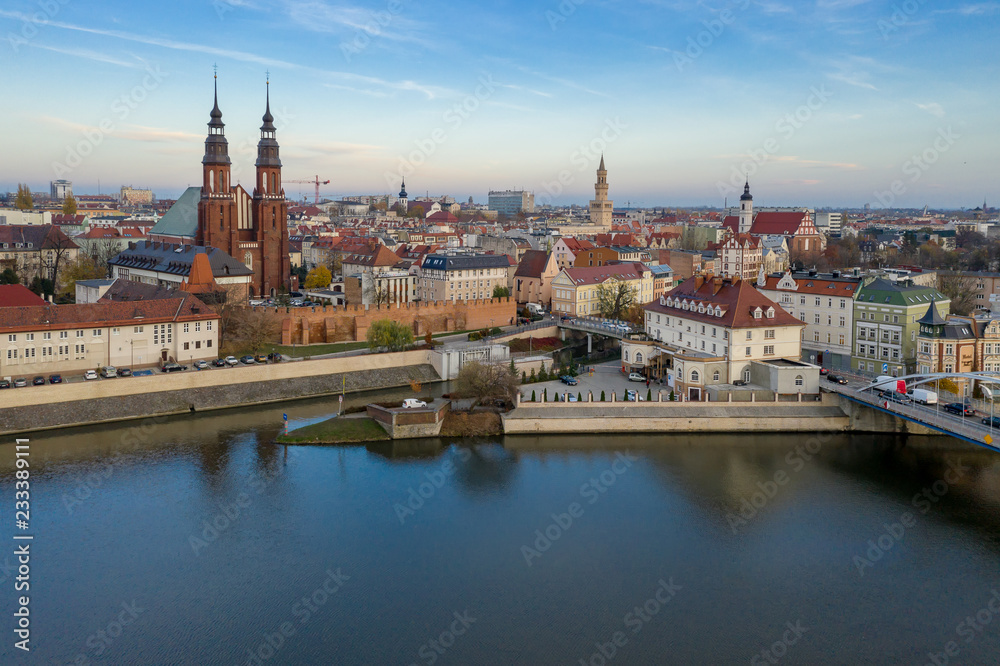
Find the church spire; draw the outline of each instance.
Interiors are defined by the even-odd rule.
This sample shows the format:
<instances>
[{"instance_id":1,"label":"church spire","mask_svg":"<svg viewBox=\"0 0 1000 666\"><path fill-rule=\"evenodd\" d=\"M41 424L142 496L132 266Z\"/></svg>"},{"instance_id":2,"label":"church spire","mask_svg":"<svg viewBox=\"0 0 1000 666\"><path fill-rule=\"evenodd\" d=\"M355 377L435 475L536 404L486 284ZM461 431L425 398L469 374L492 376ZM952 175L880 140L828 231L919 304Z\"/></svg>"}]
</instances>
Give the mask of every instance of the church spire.
<instances>
[{"instance_id":1,"label":"church spire","mask_svg":"<svg viewBox=\"0 0 1000 666\"><path fill-rule=\"evenodd\" d=\"M205 143L205 153L203 159L203 164L230 164L230 159L228 155L228 143L224 133L225 124L222 120L222 113L218 106L217 75L215 73L213 85L214 91L214 105L210 115L209 128Z\"/></svg>"},{"instance_id":2,"label":"church spire","mask_svg":"<svg viewBox=\"0 0 1000 666\"><path fill-rule=\"evenodd\" d=\"M273 123L274 119L270 111L269 104L269 75L266 84L266 106L265 113L262 117L263 124L260 128L261 132L261 137L258 144L258 156L255 166L260 167L281 167L281 163L279 157L279 148L276 138L276 129Z\"/></svg>"}]
</instances>

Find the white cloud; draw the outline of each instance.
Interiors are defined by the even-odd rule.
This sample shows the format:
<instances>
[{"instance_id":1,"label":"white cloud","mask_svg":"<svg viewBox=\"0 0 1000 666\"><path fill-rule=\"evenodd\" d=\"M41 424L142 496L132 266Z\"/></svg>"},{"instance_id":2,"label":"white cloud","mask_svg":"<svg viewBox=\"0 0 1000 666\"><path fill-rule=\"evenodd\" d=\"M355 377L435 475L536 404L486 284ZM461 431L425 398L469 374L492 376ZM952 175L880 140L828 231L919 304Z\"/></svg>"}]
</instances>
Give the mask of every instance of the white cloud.
<instances>
[{"instance_id":1,"label":"white cloud","mask_svg":"<svg viewBox=\"0 0 1000 666\"><path fill-rule=\"evenodd\" d=\"M931 102L929 103L915 103L915 106L922 110L927 112L936 117L941 118L945 116L945 112L942 106L936 102Z\"/></svg>"}]
</instances>

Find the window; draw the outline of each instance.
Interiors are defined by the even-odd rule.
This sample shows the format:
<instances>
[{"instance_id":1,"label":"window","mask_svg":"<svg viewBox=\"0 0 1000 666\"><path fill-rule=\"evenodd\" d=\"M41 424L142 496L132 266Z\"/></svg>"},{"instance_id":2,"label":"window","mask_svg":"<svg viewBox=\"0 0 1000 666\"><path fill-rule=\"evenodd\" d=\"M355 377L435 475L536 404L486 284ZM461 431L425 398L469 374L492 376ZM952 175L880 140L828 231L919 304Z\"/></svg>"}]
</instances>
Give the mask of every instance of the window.
<instances>
[{"instance_id":1,"label":"window","mask_svg":"<svg viewBox=\"0 0 1000 666\"><path fill-rule=\"evenodd\" d=\"M116 336L120 334L120 328L116 327L114 328L112 328L112 335L114 335Z\"/></svg>"},{"instance_id":2,"label":"window","mask_svg":"<svg viewBox=\"0 0 1000 666\"><path fill-rule=\"evenodd\" d=\"M30 333L26 334L26 340L29 341L33 341L34 339L34 335L33 333Z\"/></svg>"},{"instance_id":3,"label":"window","mask_svg":"<svg viewBox=\"0 0 1000 666\"><path fill-rule=\"evenodd\" d=\"M138 326L134 327L134 333L139 334L139 333L143 333L143 327L141 326Z\"/></svg>"},{"instance_id":4,"label":"window","mask_svg":"<svg viewBox=\"0 0 1000 666\"><path fill-rule=\"evenodd\" d=\"M749 329L746 333L746 338L747 340L751 340L752 338L752 331L750 330Z\"/></svg>"},{"instance_id":5,"label":"window","mask_svg":"<svg viewBox=\"0 0 1000 666\"><path fill-rule=\"evenodd\" d=\"M8 334L8 341L11 342L16 342L17 337L16 334Z\"/></svg>"},{"instance_id":6,"label":"window","mask_svg":"<svg viewBox=\"0 0 1000 666\"><path fill-rule=\"evenodd\" d=\"M819 331L814 331L814 341L816 342L820 342L820 335Z\"/></svg>"},{"instance_id":7,"label":"window","mask_svg":"<svg viewBox=\"0 0 1000 666\"><path fill-rule=\"evenodd\" d=\"M186 351L191 348L191 343L189 342L185 342L184 345L184 351Z\"/></svg>"},{"instance_id":8,"label":"window","mask_svg":"<svg viewBox=\"0 0 1000 666\"><path fill-rule=\"evenodd\" d=\"M774 346L772 345L766 345L764 348L764 354L767 355L773 355L774 353Z\"/></svg>"},{"instance_id":9,"label":"window","mask_svg":"<svg viewBox=\"0 0 1000 666\"><path fill-rule=\"evenodd\" d=\"M806 301L806 297L804 296L800 296L800 305L805 305Z\"/></svg>"},{"instance_id":10,"label":"window","mask_svg":"<svg viewBox=\"0 0 1000 666\"><path fill-rule=\"evenodd\" d=\"M643 358L641 352L636 352L635 357L635 363L638 364L642 364L643 362Z\"/></svg>"},{"instance_id":11,"label":"window","mask_svg":"<svg viewBox=\"0 0 1000 666\"><path fill-rule=\"evenodd\" d=\"M804 382L803 378L801 375L797 375L795 379L795 385L798 386L803 386Z\"/></svg>"},{"instance_id":12,"label":"window","mask_svg":"<svg viewBox=\"0 0 1000 666\"><path fill-rule=\"evenodd\" d=\"M815 314L814 317L814 324L820 324L820 316L819 314Z\"/></svg>"},{"instance_id":13,"label":"window","mask_svg":"<svg viewBox=\"0 0 1000 666\"><path fill-rule=\"evenodd\" d=\"M821 301L820 297L816 297L815 300L815 306L817 306L817 307L821 305Z\"/></svg>"},{"instance_id":14,"label":"window","mask_svg":"<svg viewBox=\"0 0 1000 666\"><path fill-rule=\"evenodd\" d=\"M98 337L102 336L103 330L101 329L94 329L93 334L94 337Z\"/></svg>"},{"instance_id":15,"label":"window","mask_svg":"<svg viewBox=\"0 0 1000 666\"><path fill-rule=\"evenodd\" d=\"M898 315L893 315L892 317L892 321L894 324L898 324L899 322L899 320Z\"/></svg>"},{"instance_id":16,"label":"window","mask_svg":"<svg viewBox=\"0 0 1000 666\"><path fill-rule=\"evenodd\" d=\"M720 380L720 373L717 371L716 370L713 374L713 381L717 381L716 382Z\"/></svg>"},{"instance_id":17,"label":"window","mask_svg":"<svg viewBox=\"0 0 1000 666\"><path fill-rule=\"evenodd\" d=\"M845 336L842 334L840 334L839 337L839 343L840 345L844 345L845 343Z\"/></svg>"},{"instance_id":18,"label":"window","mask_svg":"<svg viewBox=\"0 0 1000 666\"><path fill-rule=\"evenodd\" d=\"M696 370L692 370L691 373L691 382L695 383L699 381L699 374Z\"/></svg>"},{"instance_id":19,"label":"window","mask_svg":"<svg viewBox=\"0 0 1000 666\"><path fill-rule=\"evenodd\" d=\"M43 334L43 340L51 340L51 332L46 332L44 333Z\"/></svg>"},{"instance_id":20,"label":"window","mask_svg":"<svg viewBox=\"0 0 1000 666\"><path fill-rule=\"evenodd\" d=\"M84 331L82 330L77 330L76 332L76 336L77 338L81 338L84 337Z\"/></svg>"},{"instance_id":21,"label":"window","mask_svg":"<svg viewBox=\"0 0 1000 666\"><path fill-rule=\"evenodd\" d=\"M746 350L745 355L749 357L750 355L751 357L751 347L746 347Z\"/></svg>"},{"instance_id":22,"label":"window","mask_svg":"<svg viewBox=\"0 0 1000 666\"><path fill-rule=\"evenodd\" d=\"M846 322L845 321L845 317L841 316L839 319L839 327L844 327Z\"/></svg>"},{"instance_id":23,"label":"window","mask_svg":"<svg viewBox=\"0 0 1000 666\"><path fill-rule=\"evenodd\" d=\"M840 299L840 307L841 309L845 309L846 307L846 300L842 299Z\"/></svg>"},{"instance_id":24,"label":"window","mask_svg":"<svg viewBox=\"0 0 1000 666\"><path fill-rule=\"evenodd\" d=\"M206 346L207 348L211 348L213 346L212 341L213 340L207 340L206 342Z\"/></svg>"},{"instance_id":25,"label":"window","mask_svg":"<svg viewBox=\"0 0 1000 666\"><path fill-rule=\"evenodd\" d=\"M183 326L183 333L189 333L189 325L188 323L184 323Z\"/></svg>"}]
</instances>

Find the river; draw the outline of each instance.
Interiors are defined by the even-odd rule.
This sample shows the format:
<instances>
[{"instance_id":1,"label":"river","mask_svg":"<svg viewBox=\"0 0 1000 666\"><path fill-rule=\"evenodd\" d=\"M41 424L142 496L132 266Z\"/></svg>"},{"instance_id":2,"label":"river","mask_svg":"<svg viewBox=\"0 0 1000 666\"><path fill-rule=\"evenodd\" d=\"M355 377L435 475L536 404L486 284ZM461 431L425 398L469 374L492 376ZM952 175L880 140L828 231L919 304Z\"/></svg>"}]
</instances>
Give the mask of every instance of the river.
<instances>
[{"instance_id":1,"label":"river","mask_svg":"<svg viewBox=\"0 0 1000 666\"><path fill-rule=\"evenodd\" d=\"M336 412L337 401L327 398L256 408L31 435L30 654L15 648L15 594L14 441L0 444L0 495L4 507L0 571L4 624L0 663L49 664L777 664L988 664L1000 658L1000 456L947 439L842 435L676 435L511 437L455 442L432 440L354 447L280 447L272 444L284 411L298 424ZM360 404L372 396L350 396L347 404Z\"/></svg>"}]
</instances>

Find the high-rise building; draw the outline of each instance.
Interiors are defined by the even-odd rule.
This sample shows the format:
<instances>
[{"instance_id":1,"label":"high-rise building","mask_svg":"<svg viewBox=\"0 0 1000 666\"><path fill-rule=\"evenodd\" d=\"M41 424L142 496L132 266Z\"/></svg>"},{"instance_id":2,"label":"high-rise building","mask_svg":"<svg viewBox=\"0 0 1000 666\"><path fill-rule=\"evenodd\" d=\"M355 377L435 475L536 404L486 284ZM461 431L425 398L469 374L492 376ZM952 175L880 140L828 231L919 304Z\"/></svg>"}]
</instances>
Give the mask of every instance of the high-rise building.
<instances>
[{"instance_id":1,"label":"high-rise building","mask_svg":"<svg viewBox=\"0 0 1000 666\"><path fill-rule=\"evenodd\" d=\"M591 223L597 226L610 229L612 225L613 215L613 201L608 200L608 191L607 174L603 154L597 173L597 181L595 185L595 199L590 202L589 207L590 219Z\"/></svg>"},{"instance_id":2,"label":"high-rise building","mask_svg":"<svg viewBox=\"0 0 1000 666\"><path fill-rule=\"evenodd\" d=\"M520 212L529 213L534 212L534 194L526 191L508 190L503 191L490 191L488 195L488 209L514 218Z\"/></svg>"},{"instance_id":3,"label":"high-rise building","mask_svg":"<svg viewBox=\"0 0 1000 666\"><path fill-rule=\"evenodd\" d=\"M281 286L288 287L290 272L289 241L287 229L287 206L281 180L281 164L275 128L269 106L269 83L258 149L255 186L251 197L241 185L231 186L231 165L221 112L218 105L217 84L203 160L203 179L198 206L197 244L219 248L243 263L254 272L249 296L276 295Z\"/></svg>"},{"instance_id":4,"label":"high-rise building","mask_svg":"<svg viewBox=\"0 0 1000 666\"><path fill-rule=\"evenodd\" d=\"M72 182L67 180L55 180L50 182L50 195L52 199L61 200L65 199L68 196L72 196Z\"/></svg>"}]
</instances>

